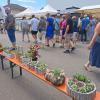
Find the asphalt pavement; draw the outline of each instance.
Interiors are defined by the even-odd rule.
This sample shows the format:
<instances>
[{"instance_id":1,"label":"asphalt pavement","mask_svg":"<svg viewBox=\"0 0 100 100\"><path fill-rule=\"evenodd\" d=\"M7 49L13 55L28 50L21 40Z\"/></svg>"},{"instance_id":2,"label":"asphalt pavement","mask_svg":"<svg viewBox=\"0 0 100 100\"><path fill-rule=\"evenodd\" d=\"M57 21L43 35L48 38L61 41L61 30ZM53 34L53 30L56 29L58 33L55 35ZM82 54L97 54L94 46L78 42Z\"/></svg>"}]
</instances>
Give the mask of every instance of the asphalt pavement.
<instances>
[{"instance_id":1,"label":"asphalt pavement","mask_svg":"<svg viewBox=\"0 0 100 100\"><path fill-rule=\"evenodd\" d=\"M0 63L0 100L70 100L72 99L59 91L38 79L29 73L23 70L23 75L21 76L19 76L19 71L17 67L15 68L14 69L14 79L11 78L11 73L8 62L5 62L5 70L3 71L2 72L1 65ZM40 57L40 61L47 64L49 69L56 69L54 68L64 69L65 73L67 77L72 77L72 75L76 73L80 73L85 75L96 83L97 91L100 91L100 69L94 68L91 69L94 71L90 72L87 72L84 68L84 64L88 61L89 51L86 47L87 44L77 43L77 47L75 51L71 54L65 54L63 53L64 49L59 48L58 43L54 49L51 44L51 47L46 47L39 50ZM24 46L25 51L26 50L33 41L31 34L30 33L30 37L31 43L29 43L27 42L27 38L25 37L26 42L22 42L22 33L18 32L16 32L17 42L18 45ZM0 42L5 46L9 46L11 45L8 38L7 34L0 34Z\"/></svg>"}]
</instances>

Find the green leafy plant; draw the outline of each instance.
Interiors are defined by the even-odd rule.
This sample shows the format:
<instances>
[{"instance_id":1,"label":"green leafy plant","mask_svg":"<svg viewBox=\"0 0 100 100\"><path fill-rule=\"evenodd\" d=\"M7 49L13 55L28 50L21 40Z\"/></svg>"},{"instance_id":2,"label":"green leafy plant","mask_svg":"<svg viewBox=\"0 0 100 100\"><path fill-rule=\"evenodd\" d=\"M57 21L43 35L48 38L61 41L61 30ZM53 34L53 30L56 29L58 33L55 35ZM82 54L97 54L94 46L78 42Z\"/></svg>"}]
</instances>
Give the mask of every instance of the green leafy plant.
<instances>
[{"instance_id":1,"label":"green leafy plant","mask_svg":"<svg viewBox=\"0 0 100 100\"><path fill-rule=\"evenodd\" d=\"M68 84L70 85L68 86L72 86L74 83L74 81L73 80L69 80Z\"/></svg>"},{"instance_id":2,"label":"green leafy plant","mask_svg":"<svg viewBox=\"0 0 100 100\"><path fill-rule=\"evenodd\" d=\"M55 69L54 71L53 69L53 73L55 77L59 77L61 72L59 69Z\"/></svg>"},{"instance_id":3,"label":"green leafy plant","mask_svg":"<svg viewBox=\"0 0 100 100\"><path fill-rule=\"evenodd\" d=\"M78 91L78 86L75 84L74 84L71 86L74 91Z\"/></svg>"},{"instance_id":4,"label":"green leafy plant","mask_svg":"<svg viewBox=\"0 0 100 100\"><path fill-rule=\"evenodd\" d=\"M46 64L40 63L38 63L37 66L38 69L43 70L46 68Z\"/></svg>"},{"instance_id":5,"label":"green leafy plant","mask_svg":"<svg viewBox=\"0 0 100 100\"><path fill-rule=\"evenodd\" d=\"M37 64L37 62L36 61L32 61L29 63L33 66L36 66Z\"/></svg>"},{"instance_id":6,"label":"green leafy plant","mask_svg":"<svg viewBox=\"0 0 100 100\"><path fill-rule=\"evenodd\" d=\"M32 53L30 52L25 52L24 55L26 58L31 58L32 57Z\"/></svg>"},{"instance_id":7,"label":"green leafy plant","mask_svg":"<svg viewBox=\"0 0 100 100\"><path fill-rule=\"evenodd\" d=\"M79 80L77 81L82 81L88 83L92 82L88 79L87 78L87 77L78 73L77 72L74 76L73 74L73 78Z\"/></svg>"},{"instance_id":8,"label":"green leafy plant","mask_svg":"<svg viewBox=\"0 0 100 100\"><path fill-rule=\"evenodd\" d=\"M94 90L95 86L91 81L92 80L90 80L85 76L78 73L75 74L75 76L74 74L72 79L69 79L68 84L71 89L72 87L72 90L78 92L82 93L86 93L90 92Z\"/></svg>"}]
</instances>

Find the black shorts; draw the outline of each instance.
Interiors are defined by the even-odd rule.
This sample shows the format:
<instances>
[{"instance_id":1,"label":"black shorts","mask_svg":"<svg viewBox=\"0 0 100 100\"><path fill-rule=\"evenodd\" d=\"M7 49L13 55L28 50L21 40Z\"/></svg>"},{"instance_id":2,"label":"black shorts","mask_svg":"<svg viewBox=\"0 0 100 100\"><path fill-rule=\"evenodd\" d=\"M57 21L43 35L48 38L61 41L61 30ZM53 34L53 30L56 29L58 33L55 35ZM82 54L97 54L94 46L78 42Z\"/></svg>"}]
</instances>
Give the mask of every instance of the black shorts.
<instances>
[{"instance_id":1,"label":"black shorts","mask_svg":"<svg viewBox=\"0 0 100 100\"><path fill-rule=\"evenodd\" d=\"M31 31L32 35L37 35L38 31L32 31L34 30Z\"/></svg>"}]
</instances>

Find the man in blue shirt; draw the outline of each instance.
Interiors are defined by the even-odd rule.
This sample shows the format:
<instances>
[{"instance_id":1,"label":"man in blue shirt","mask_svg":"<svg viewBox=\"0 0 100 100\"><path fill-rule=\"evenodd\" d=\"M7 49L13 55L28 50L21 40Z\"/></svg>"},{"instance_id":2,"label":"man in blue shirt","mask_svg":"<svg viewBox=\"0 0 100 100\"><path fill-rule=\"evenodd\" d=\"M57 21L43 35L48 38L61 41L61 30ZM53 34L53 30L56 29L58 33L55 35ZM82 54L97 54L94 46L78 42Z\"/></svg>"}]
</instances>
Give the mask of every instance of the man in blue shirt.
<instances>
[{"instance_id":1,"label":"man in blue shirt","mask_svg":"<svg viewBox=\"0 0 100 100\"><path fill-rule=\"evenodd\" d=\"M90 22L89 17L88 19L87 15L84 15L84 18L82 20L81 33L81 39L82 43L84 40L86 43L87 39L87 35L86 32L87 34L86 30L87 32L87 27Z\"/></svg>"},{"instance_id":2,"label":"man in blue shirt","mask_svg":"<svg viewBox=\"0 0 100 100\"><path fill-rule=\"evenodd\" d=\"M15 50L16 48L16 43L15 30L15 19L11 13L11 12L10 8L6 7L8 8L5 8L5 11L7 15L7 18L5 20L5 28L7 31L8 36L10 41L11 41L12 45L12 50Z\"/></svg>"}]
</instances>

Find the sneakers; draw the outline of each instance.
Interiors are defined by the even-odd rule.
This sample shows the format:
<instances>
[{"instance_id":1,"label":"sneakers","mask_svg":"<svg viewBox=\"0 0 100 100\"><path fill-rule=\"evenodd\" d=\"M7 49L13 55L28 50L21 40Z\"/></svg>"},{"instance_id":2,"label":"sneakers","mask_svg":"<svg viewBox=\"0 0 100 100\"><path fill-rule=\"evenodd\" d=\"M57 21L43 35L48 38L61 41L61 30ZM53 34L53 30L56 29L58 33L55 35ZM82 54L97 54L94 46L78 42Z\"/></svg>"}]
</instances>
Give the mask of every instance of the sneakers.
<instances>
[{"instance_id":1,"label":"sneakers","mask_svg":"<svg viewBox=\"0 0 100 100\"><path fill-rule=\"evenodd\" d=\"M28 43L30 43L30 40L28 40Z\"/></svg>"},{"instance_id":2,"label":"sneakers","mask_svg":"<svg viewBox=\"0 0 100 100\"><path fill-rule=\"evenodd\" d=\"M9 50L16 50L18 48L12 48Z\"/></svg>"},{"instance_id":3,"label":"sneakers","mask_svg":"<svg viewBox=\"0 0 100 100\"><path fill-rule=\"evenodd\" d=\"M48 45L45 46L50 47L49 43Z\"/></svg>"},{"instance_id":4,"label":"sneakers","mask_svg":"<svg viewBox=\"0 0 100 100\"><path fill-rule=\"evenodd\" d=\"M53 43L53 47L55 47L55 43Z\"/></svg>"},{"instance_id":5,"label":"sneakers","mask_svg":"<svg viewBox=\"0 0 100 100\"><path fill-rule=\"evenodd\" d=\"M64 53L70 53L70 50L65 50Z\"/></svg>"},{"instance_id":6,"label":"sneakers","mask_svg":"<svg viewBox=\"0 0 100 100\"><path fill-rule=\"evenodd\" d=\"M75 47L72 47L71 50L72 53L75 49Z\"/></svg>"},{"instance_id":7,"label":"sneakers","mask_svg":"<svg viewBox=\"0 0 100 100\"><path fill-rule=\"evenodd\" d=\"M60 48L64 48L63 44L62 46L61 44Z\"/></svg>"}]
</instances>

